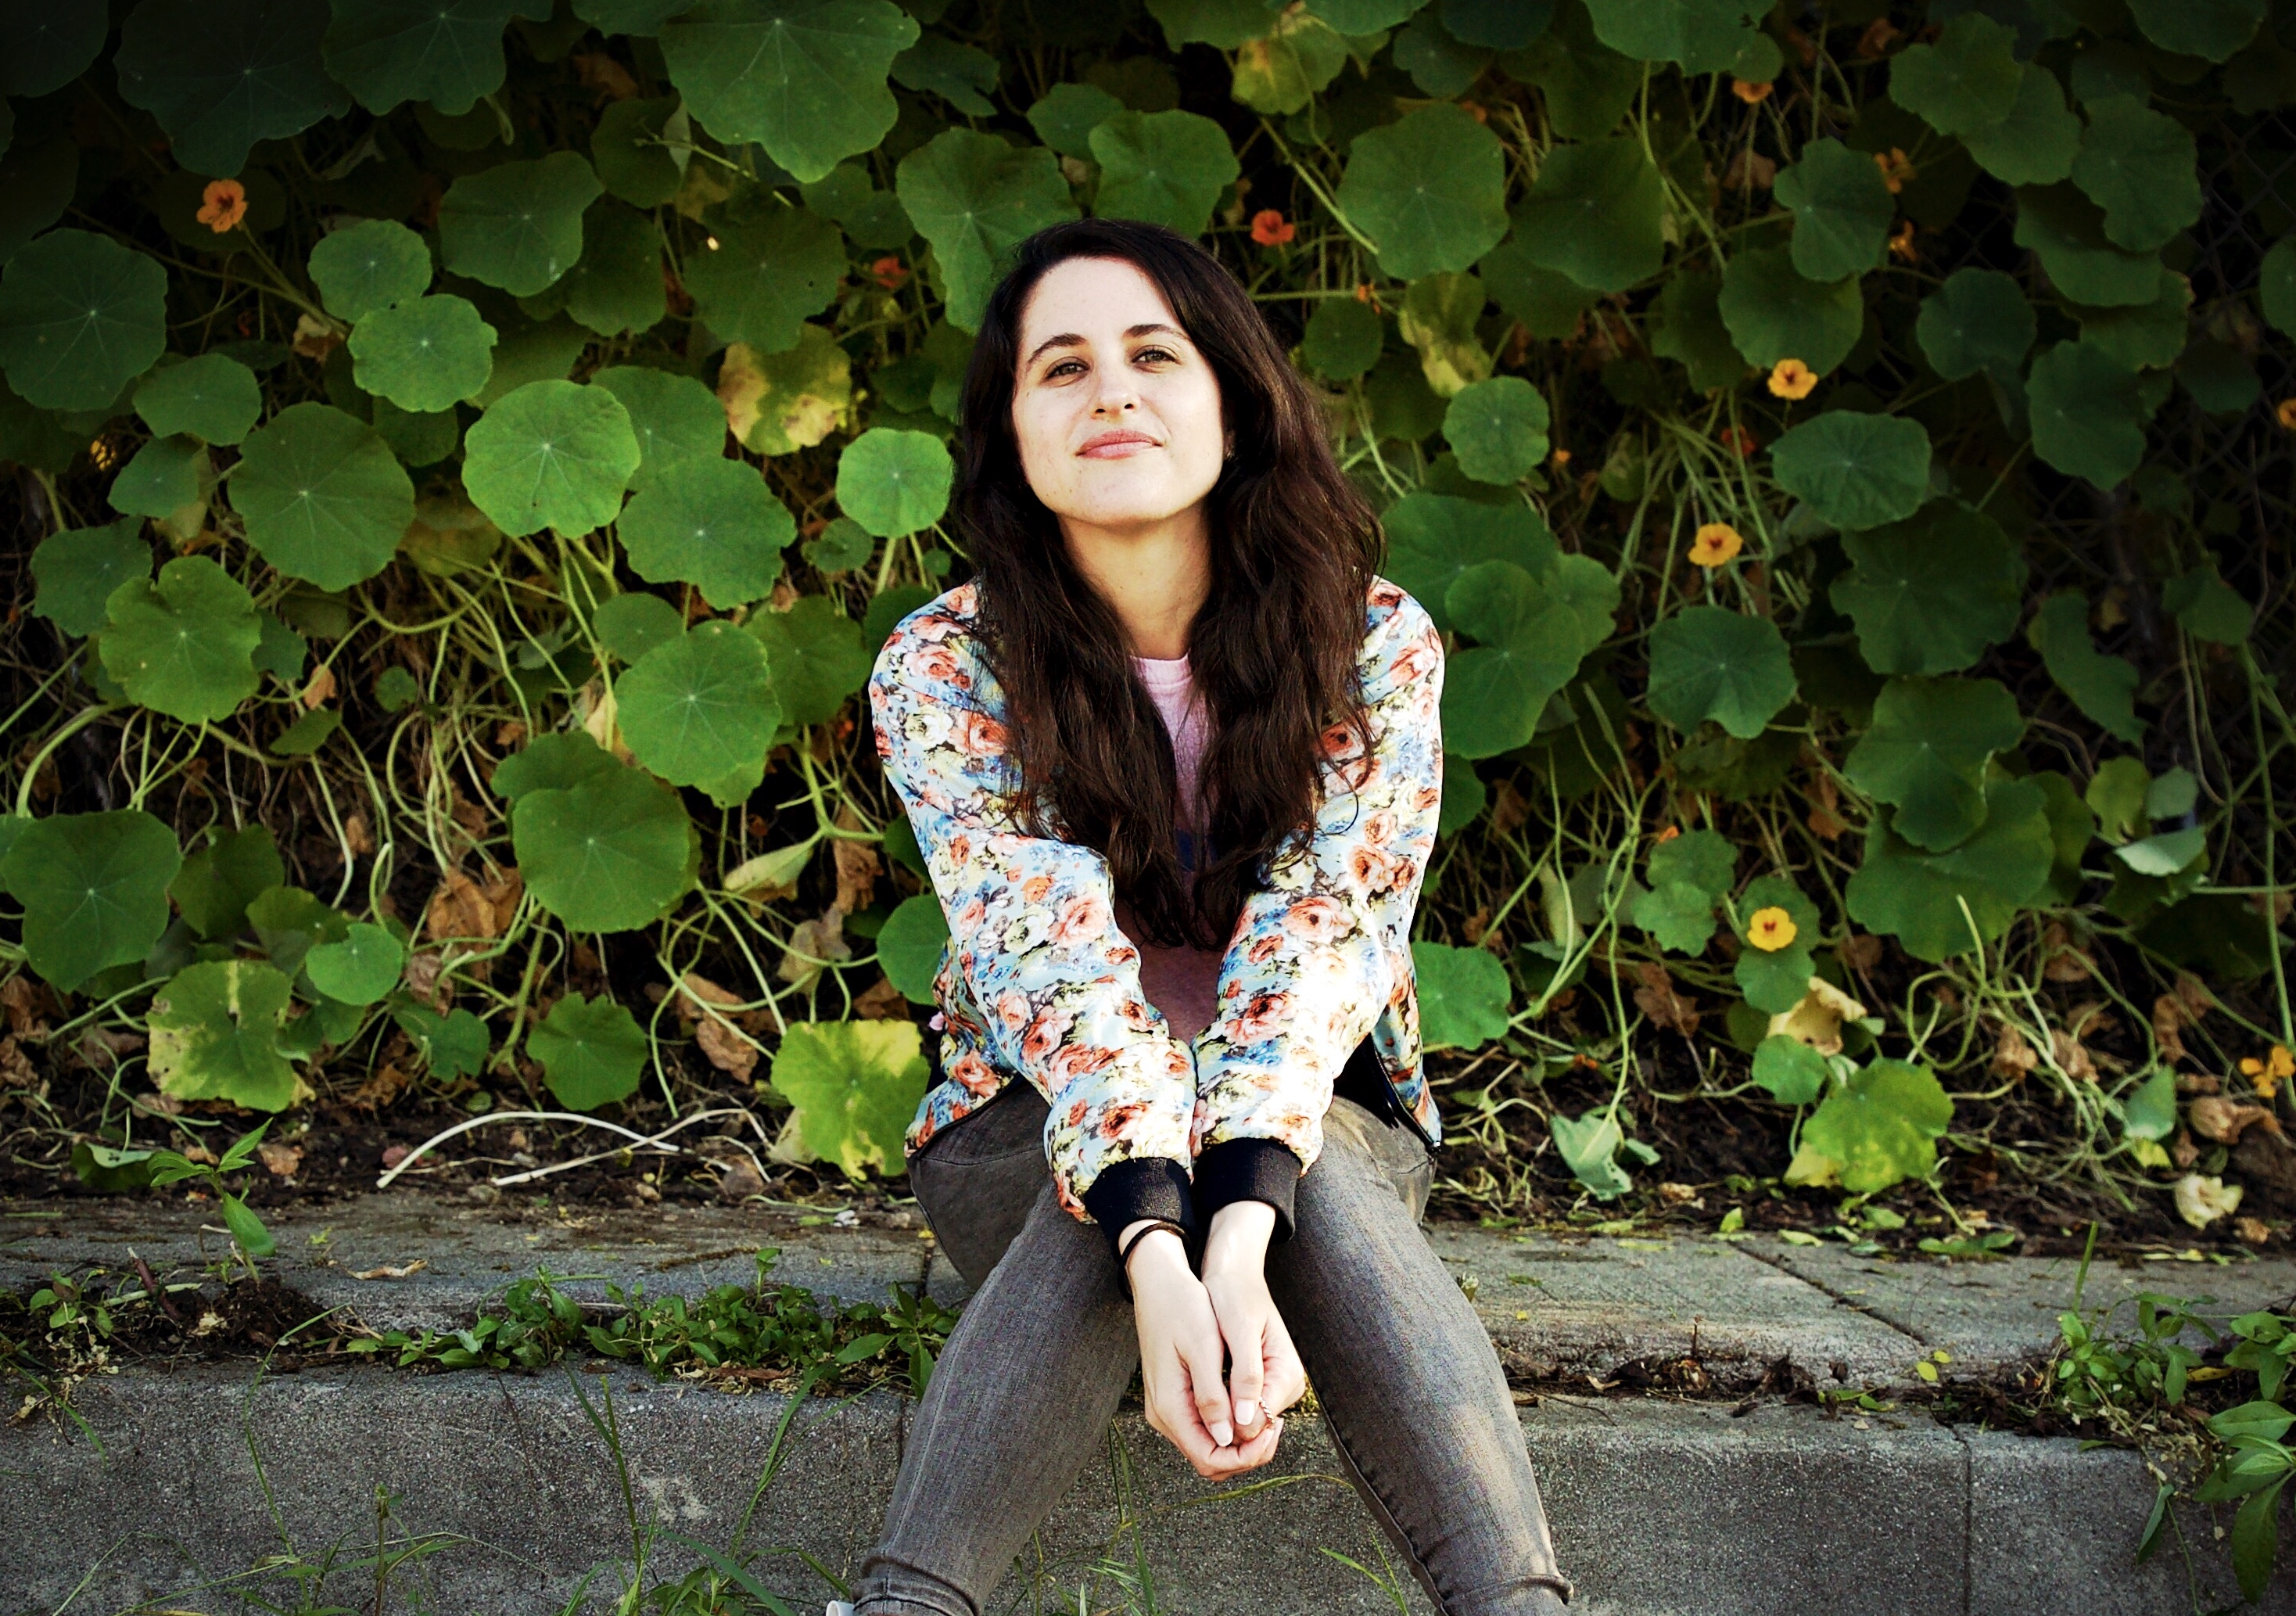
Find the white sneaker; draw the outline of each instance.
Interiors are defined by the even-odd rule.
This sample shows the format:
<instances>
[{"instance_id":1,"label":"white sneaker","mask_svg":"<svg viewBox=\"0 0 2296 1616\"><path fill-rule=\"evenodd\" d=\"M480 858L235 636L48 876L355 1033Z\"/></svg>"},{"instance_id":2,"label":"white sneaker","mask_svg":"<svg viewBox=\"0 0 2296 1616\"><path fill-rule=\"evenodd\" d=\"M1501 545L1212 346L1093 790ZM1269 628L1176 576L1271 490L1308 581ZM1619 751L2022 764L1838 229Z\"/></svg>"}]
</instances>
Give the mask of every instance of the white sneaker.
<instances>
[{"instance_id":1,"label":"white sneaker","mask_svg":"<svg viewBox=\"0 0 2296 1616\"><path fill-rule=\"evenodd\" d=\"M828 1603L824 1616L855 1616L856 1606L850 1601L832 1600Z\"/></svg>"}]
</instances>

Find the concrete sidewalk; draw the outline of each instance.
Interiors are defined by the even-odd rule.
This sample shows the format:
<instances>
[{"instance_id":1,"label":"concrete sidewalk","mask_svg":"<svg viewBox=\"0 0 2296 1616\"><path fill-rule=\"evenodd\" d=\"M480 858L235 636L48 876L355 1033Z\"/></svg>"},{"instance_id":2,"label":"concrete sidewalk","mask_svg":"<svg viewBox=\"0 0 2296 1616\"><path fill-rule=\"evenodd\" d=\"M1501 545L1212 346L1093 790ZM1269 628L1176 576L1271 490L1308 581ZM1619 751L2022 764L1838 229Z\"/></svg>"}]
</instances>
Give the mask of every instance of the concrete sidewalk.
<instances>
[{"instance_id":1,"label":"concrete sidewalk","mask_svg":"<svg viewBox=\"0 0 2296 1616\"><path fill-rule=\"evenodd\" d=\"M2076 1263L1888 1261L1759 1239L1574 1240L1439 1226L1428 1236L1472 1293L1512 1371L1541 1391L1521 1415L1578 1610L1603 1614L2154 1612L2190 1610L2186 1568L2173 1542L2145 1568L2131 1562L2154 1486L2133 1455L1941 1426L1907 1411L1833 1419L1803 1406L1605 1399L1583 1383L1694 1353L1718 1393L1735 1393L1783 1357L1826 1384L1906 1385L1916 1358L1942 1345L1963 1372L2009 1365L2048 1349ZM96 1376L75 1398L103 1449L68 1424L36 1418L0 1432L0 1612L51 1612L89 1577L72 1611L116 1611L165 1591L172 1611L237 1612L238 1593L197 1587L279 1553L371 1541L377 1486L398 1493L402 1529L458 1533L460 1541L423 1563L435 1611L521 1616L557 1610L589 1570L627 1551L619 1480L572 1388L612 1391L641 1507L702 1544L727 1547L785 1402L767 1392L736 1396L634 1373L406 1376L372 1367L255 1380L242 1366ZM601 1298L608 1278L659 1294L751 1279L757 1246L781 1248L774 1276L857 1300L917 1282L955 1302L963 1284L911 1231L801 1227L786 1217L711 1210L527 1218L455 1202L381 1195L275 1225L278 1278L380 1326L466 1323L472 1308L542 1264ZM1318 1421L1295 1422L1278 1460L1240 1496L1218 1498L1133 1414L1116 1429L1134 1471L1124 1511L1115 1461L1091 1468L1044 1529L1044 1581L1010 1578L991 1610L1074 1609L1095 1556L1145 1552L1160 1611L1199 1616L1395 1610L1396 1604L1332 1554L1378 1567L1382 1540L1342 1481ZM877 1393L800 1409L791 1461L762 1500L747 1542L806 1552L849 1576L874 1534L900 1454L905 1402ZM198 1265L198 1218L127 1202L88 1207L12 1209L0 1226L0 1283L15 1287L90 1263L121 1272L132 1250L163 1272ZM2227 1267L2168 1262L2091 1269L2091 1307L2145 1289L2216 1296L2226 1310L2287 1300L2296 1264L2264 1260ZM2204 1610L2234 1597L2206 1511L2185 1514ZM768 1561L765 1580L808 1616L833 1591L792 1553ZM372 1571L331 1580L332 1600L371 1607ZM1398 1563L1407 1608L1433 1608ZM269 1515L250 1453L258 1453L280 1516ZM600 1610L617 1585L611 1572L589 1589ZM2276 1588L2263 1609L2296 1612L2296 1598ZM1100 1582L1089 1609L1116 1604L1114 1584ZM403 1280L354 1276L425 1263Z\"/></svg>"}]
</instances>

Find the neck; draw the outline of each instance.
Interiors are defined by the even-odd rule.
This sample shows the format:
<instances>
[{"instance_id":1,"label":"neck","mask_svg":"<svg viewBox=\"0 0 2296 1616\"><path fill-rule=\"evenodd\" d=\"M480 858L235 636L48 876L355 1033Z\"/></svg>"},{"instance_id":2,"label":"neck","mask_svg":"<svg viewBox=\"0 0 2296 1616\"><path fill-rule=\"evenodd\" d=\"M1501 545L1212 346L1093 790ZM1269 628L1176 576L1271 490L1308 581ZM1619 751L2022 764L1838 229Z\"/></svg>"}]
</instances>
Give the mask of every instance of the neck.
<instances>
[{"instance_id":1,"label":"neck","mask_svg":"<svg viewBox=\"0 0 2296 1616\"><path fill-rule=\"evenodd\" d=\"M1186 654L1190 628L1209 594L1209 531L1201 503L1159 521L1117 529L1062 519L1070 554L1086 579L1116 611L1133 655L1168 660Z\"/></svg>"}]
</instances>

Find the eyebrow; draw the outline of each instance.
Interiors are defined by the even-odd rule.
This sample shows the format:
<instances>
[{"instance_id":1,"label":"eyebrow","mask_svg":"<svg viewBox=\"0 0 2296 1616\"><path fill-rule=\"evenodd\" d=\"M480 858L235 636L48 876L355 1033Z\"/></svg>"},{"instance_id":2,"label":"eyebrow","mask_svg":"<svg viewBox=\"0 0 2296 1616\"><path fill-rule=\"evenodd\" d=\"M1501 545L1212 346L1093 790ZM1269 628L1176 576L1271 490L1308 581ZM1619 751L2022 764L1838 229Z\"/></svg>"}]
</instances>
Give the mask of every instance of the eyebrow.
<instances>
[{"instance_id":1,"label":"eyebrow","mask_svg":"<svg viewBox=\"0 0 2296 1616\"><path fill-rule=\"evenodd\" d=\"M1057 348L1081 345L1087 340L1080 334L1070 332L1049 337L1030 352L1023 363L1022 368L1026 369L1048 350ZM1128 327L1122 334L1128 340L1160 332L1168 332L1186 341L1186 333L1164 322L1147 322Z\"/></svg>"}]
</instances>

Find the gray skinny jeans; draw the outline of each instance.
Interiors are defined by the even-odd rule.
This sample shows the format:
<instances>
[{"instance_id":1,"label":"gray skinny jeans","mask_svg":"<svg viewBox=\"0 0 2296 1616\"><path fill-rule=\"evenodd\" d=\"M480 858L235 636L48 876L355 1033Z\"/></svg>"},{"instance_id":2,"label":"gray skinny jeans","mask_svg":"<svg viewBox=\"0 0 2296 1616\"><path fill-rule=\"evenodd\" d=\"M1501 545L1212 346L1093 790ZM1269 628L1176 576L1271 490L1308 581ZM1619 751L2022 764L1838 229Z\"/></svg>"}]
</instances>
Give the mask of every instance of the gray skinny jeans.
<instances>
[{"instance_id":1,"label":"gray skinny jeans","mask_svg":"<svg viewBox=\"0 0 2296 1616\"><path fill-rule=\"evenodd\" d=\"M1015 1079L990 1103L943 1132L908 1163L913 1187L943 1251L974 1288L911 1421L883 1532L856 1583L857 1616L977 1616L1033 1532L1096 1453L1139 1364L1136 1324L1102 1232L1059 1207L1041 1142L1047 1105L1031 1085ZM1342 1469L1443 1616L1558 1616L1571 1590L1559 1572L1514 1405L1488 1331L1419 1228L1434 1172L1431 1154L1416 1130L1384 1121L1350 1099L1335 1096L1324 1121L1325 1149L1296 1186L1294 1237L1268 1250L1268 1287L1310 1376Z\"/></svg>"}]
</instances>

